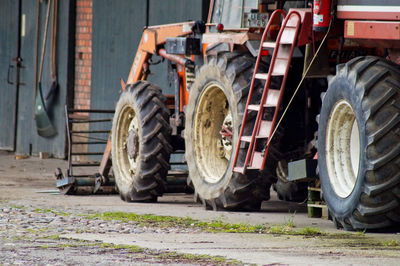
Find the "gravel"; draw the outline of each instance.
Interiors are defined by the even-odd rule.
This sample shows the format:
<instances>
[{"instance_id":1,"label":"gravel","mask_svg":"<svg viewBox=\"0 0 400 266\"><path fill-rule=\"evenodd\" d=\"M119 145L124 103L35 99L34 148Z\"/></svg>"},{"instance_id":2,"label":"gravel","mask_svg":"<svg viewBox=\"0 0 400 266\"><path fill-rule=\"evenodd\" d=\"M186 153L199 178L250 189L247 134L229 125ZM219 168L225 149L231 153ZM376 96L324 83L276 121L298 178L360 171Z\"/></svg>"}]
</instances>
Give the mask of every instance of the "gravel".
<instances>
[{"instance_id":1,"label":"gravel","mask_svg":"<svg viewBox=\"0 0 400 266\"><path fill-rule=\"evenodd\" d=\"M160 252L156 250L140 249L131 250L132 246L123 248L113 245L106 245L101 242L80 241L62 238L63 234L80 233L107 234L105 233L132 234L152 233L156 235L162 233L195 232L199 229L183 228L157 228L140 226L134 222L123 222L114 220L108 221L87 218L80 213L75 213L70 209L67 213L62 210L50 210L38 209L32 206L9 206L3 203L0 207L0 265L61 265L70 264L105 265L148 264L188 264L211 265L216 263L212 259L188 257Z\"/></svg>"}]
</instances>

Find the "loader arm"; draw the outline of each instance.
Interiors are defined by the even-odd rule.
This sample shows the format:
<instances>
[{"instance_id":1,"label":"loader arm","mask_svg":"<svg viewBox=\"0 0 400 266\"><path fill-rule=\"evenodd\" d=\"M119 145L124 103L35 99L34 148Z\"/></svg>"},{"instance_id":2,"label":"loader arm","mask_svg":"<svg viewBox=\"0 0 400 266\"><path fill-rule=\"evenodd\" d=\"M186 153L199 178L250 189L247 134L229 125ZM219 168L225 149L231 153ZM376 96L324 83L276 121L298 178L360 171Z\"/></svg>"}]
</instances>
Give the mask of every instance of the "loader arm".
<instances>
[{"instance_id":1,"label":"loader arm","mask_svg":"<svg viewBox=\"0 0 400 266\"><path fill-rule=\"evenodd\" d=\"M144 29L140 43L138 48L126 83L121 80L122 91L125 90L126 84L132 84L140 80L146 80L149 72L148 61L152 55L157 54L159 50L166 41L167 37L179 37L188 35L192 33L191 27L193 26L194 22L182 22L184 23L179 23L148 27ZM99 173L101 176L104 183L108 178L109 171L111 167L111 135L109 135L107 143L99 168ZM164 53L160 53L161 56L165 57Z\"/></svg>"},{"instance_id":2,"label":"loader arm","mask_svg":"<svg viewBox=\"0 0 400 266\"><path fill-rule=\"evenodd\" d=\"M192 33L191 28L194 23L192 22L185 22L183 23L169 24L149 27L144 30L139 46L137 51L128 77L127 84L132 84L139 80L146 80L148 67L147 63L153 54L158 54L158 51L161 45L165 44L167 37L174 37L185 36Z\"/></svg>"}]
</instances>

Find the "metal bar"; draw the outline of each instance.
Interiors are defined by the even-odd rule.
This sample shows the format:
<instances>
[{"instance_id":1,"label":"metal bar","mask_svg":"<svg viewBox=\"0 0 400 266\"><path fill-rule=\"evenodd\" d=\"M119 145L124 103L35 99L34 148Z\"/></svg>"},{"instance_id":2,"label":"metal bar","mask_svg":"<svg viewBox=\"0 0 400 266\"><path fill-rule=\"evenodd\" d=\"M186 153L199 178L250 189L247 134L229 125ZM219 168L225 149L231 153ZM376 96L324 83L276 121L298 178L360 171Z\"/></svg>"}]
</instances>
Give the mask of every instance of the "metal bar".
<instances>
[{"instance_id":1,"label":"metal bar","mask_svg":"<svg viewBox=\"0 0 400 266\"><path fill-rule=\"evenodd\" d=\"M70 175L74 174L72 172L71 152L72 148L72 141L71 136L70 125L68 121L68 110L67 105L65 105L66 127L67 131L68 149L68 170Z\"/></svg>"},{"instance_id":2,"label":"metal bar","mask_svg":"<svg viewBox=\"0 0 400 266\"><path fill-rule=\"evenodd\" d=\"M105 122L110 122L112 121L111 117L110 119L105 119L89 120L69 120L70 123L90 123Z\"/></svg>"},{"instance_id":3,"label":"metal bar","mask_svg":"<svg viewBox=\"0 0 400 266\"><path fill-rule=\"evenodd\" d=\"M185 165L188 163L184 162L170 162L170 165Z\"/></svg>"},{"instance_id":4,"label":"metal bar","mask_svg":"<svg viewBox=\"0 0 400 266\"><path fill-rule=\"evenodd\" d=\"M108 176L110 169L112 165L111 156L111 135L109 135L106 147L100 164L99 165L99 174L107 180L108 180Z\"/></svg>"},{"instance_id":5,"label":"metal bar","mask_svg":"<svg viewBox=\"0 0 400 266\"><path fill-rule=\"evenodd\" d=\"M84 174L80 175L75 175L72 177L77 178L85 178L86 176L86 178L94 176L92 175L88 175L90 174L82 175Z\"/></svg>"},{"instance_id":6,"label":"metal bar","mask_svg":"<svg viewBox=\"0 0 400 266\"><path fill-rule=\"evenodd\" d=\"M71 152L72 157L73 156L80 155L101 155L104 153L100 152Z\"/></svg>"},{"instance_id":7,"label":"metal bar","mask_svg":"<svg viewBox=\"0 0 400 266\"><path fill-rule=\"evenodd\" d=\"M93 163L71 163L72 167L87 167L98 166L101 164L97 162Z\"/></svg>"},{"instance_id":8,"label":"metal bar","mask_svg":"<svg viewBox=\"0 0 400 266\"><path fill-rule=\"evenodd\" d=\"M110 133L110 130L81 130L77 131L71 131L72 134L79 133Z\"/></svg>"},{"instance_id":9,"label":"metal bar","mask_svg":"<svg viewBox=\"0 0 400 266\"><path fill-rule=\"evenodd\" d=\"M181 65L185 67L189 65L193 65L193 63L191 60L184 57L178 55L168 54L167 53L165 49L160 49L158 52L160 56L173 62L177 64Z\"/></svg>"},{"instance_id":10,"label":"metal bar","mask_svg":"<svg viewBox=\"0 0 400 266\"><path fill-rule=\"evenodd\" d=\"M94 187L96 184L96 178L92 177L86 177L76 178L78 176L73 176L75 177L75 182L76 186L87 186ZM115 185L115 183L114 179L110 179L106 184L102 184L102 185L113 186Z\"/></svg>"},{"instance_id":11,"label":"metal bar","mask_svg":"<svg viewBox=\"0 0 400 266\"><path fill-rule=\"evenodd\" d=\"M105 141L94 141L92 142L88 141L84 142L86 141L79 141L77 142L72 142L72 145L84 145L99 144L107 144L107 142Z\"/></svg>"},{"instance_id":12,"label":"metal bar","mask_svg":"<svg viewBox=\"0 0 400 266\"><path fill-rule=\"evenodd\" d=\"M97 138L98 137L93 137L82 135L80 135L74 134L75 137L79 137L87 139L91 139L100 141L107 142L107 139Z\"/></svg>"},{"instance_id":13,"label":"metal bar","mask_svg":"<svg viewBox=\"0 0 400 266\"><path fill-rule=\"evenodd\" d=\"M116 111L114 110L109 110L93 109L68 109L68 112L73 113L80 113L78 112L87 113L113 113Z\"/></svg>"}]
</instances>

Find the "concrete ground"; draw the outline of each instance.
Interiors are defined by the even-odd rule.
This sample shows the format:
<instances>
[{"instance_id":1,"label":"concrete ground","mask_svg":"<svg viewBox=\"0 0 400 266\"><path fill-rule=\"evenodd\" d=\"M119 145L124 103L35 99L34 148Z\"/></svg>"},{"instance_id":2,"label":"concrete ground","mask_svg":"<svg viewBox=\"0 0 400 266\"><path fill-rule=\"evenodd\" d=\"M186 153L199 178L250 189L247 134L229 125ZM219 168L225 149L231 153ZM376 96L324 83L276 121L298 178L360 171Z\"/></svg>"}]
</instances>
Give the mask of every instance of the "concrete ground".
<instances>
[{"instance_id":1,"label":"concrete ground","mask_svg":"<svg viewBox=\"0 0 400 266\"><path fill-rule=\"evenodd\" d=\"M88 240L99 240L107 243L122 244L133 244L147 248L197 254L220 255L247 263L279 265L283 264L296 265L333 265L337 264L354 265L379 265L383 263L389 265L398 265L400 261L400 235L395 233L389 234L374 234L346 233L336 229L331 221L307 217L306 206L302 204L282 202L276 199L275 194L270 201L263 203L261 212L221 212L207 211L200 205L193 202L192 196L183 194L167 195L160 198L158 203L141 204L124 202L116 195L65 196L57 193L42 193L55 191L54 171L56 167L66 168L66 161L54 159L43 160L36 157L20 160L15 160L14 155L6 152L0 152L0 201L23 206L29 205L41 208L53 208L67 211L72 209L83 214L91 211L100 212L112 211L133 212L140 214L149 214L188 217L208 221L217 219L230 223L240 223L278 225L282 225L293 219L296 229L310 227L319 228L328 235L324 237L296 236L265 234L211 233L163 233L155 235L150 233L132 234L117 234L113 233L99 234L66 234L61 237ZM344 236L336 235L341 232Z\"/></svg>"}]
</instances>

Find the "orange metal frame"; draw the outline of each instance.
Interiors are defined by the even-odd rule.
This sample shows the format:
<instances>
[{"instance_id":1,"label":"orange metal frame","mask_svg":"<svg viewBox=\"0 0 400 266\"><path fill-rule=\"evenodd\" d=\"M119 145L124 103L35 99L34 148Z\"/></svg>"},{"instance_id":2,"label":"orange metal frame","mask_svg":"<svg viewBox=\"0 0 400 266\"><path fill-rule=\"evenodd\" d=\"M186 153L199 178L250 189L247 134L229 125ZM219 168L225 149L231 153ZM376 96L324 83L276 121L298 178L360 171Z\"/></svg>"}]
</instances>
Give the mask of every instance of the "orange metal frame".
<instances>
[{"instance_id":1,"label":"orange metal frame","mask_svg":"<svg viewBox=\"0 0 400 266\"><path fill-rule=\"evenodd\" d=\"M124 92L126 84L132 84L140 80L146 80L148 72L148 61L153 54L157 54L161 45L165 44L167 37L174 37L185 36L192 33L191 28L194 22L185 22L183 23L169 24L145 28L137 51L126 83L121 79L121 87ZM99 169L99 172L102 177L107 177L109 168L111 164L111 138L109 136ZM184 82L182 82L182 87L180 90L180 108L182 112L184 102L187 102L188 94L184 88ZM183 67L182 71L178 72L179 77L184 79L185 75Z\"/></svg>"},{"instance_id":2,"label":"orange metal frame","mask_svg":"<svg viewBox=\"0 0 400 266\"><path fill-rule=\"evenodd\" d=\"M132 84L139 80L145 80L147 77L146 70L148 61L153 54L157 54L159 46L165 44L167 37L174 37L185 36L192 33L191 28L194 22L186 22L184 23L168 24L164 25L148 27L144 31L137 51L134 60L127 80L127 84Z\"/></svg>"}]
</instances>

